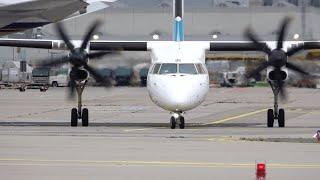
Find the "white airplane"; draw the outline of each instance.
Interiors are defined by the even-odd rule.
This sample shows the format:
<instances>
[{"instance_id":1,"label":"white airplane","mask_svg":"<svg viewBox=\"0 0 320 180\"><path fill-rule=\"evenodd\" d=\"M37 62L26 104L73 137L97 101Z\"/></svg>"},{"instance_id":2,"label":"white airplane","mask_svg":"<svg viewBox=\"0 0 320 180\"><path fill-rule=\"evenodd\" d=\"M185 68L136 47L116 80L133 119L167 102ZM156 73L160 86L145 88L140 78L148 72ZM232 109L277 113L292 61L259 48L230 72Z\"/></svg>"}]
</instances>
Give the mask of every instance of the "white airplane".
<instances>
[{"instance_id":1,"label":"white airplane","mask_svg":"<svg viewBox=\"0 0 320 180\"><path fill-rule=\"evenodd\" d=\"M185 126L185 120L182 113L198 107L204 100L209 90L209 79L208 72L205 65L205 51L264 51L268 56L268 61L264 62L253 74L267 68L269 81L275 95L274 109L268 110L268 127L273 127L274 119L279 119L279 127L284 127L284 109L278 110L278 103L277 101L279 93L283 92L283 83L287 78L288 75L287 68L306 74L303 70L287 61L287 57L301 50L308 49L320 48L319 42L302 42L298 41L286 42L283 41L288 21L284 21L279 32L279 42L270 41L266 42L258 41L257 37L250 31L247 32L247 36L251 41L246 42L244 41L212 42L206 41L184 41L184 0L174 0L173 17L174 26L173 41L90 41L91 37L98 26L100 22L95 22L90 28L83 41L70 41L61 24L58 24L57 29L60 36L64 40L26 40L0 39L0 46L7 46L37 48L70 50L70 54L65 57L49 61L45 61L40 64L49 66L70 63L72 67L70 74L71 94L76 90L78 97L78 108L71 109L71 126L77 126L79 118L82 120L82 126L88 126L89 122L88 109L82 109L82 93L85 87L88 76L91 75L98 81L107 85L109 83L99 75L95 69L88 65L88 61L116 51L151 51L152 64L148 74L147 87L151 100L160 107L172 113L170 120L170 126L173 130L178 125L182 130Z\"/></svg>"},{"instance_id":2,"label":"white airplane","mask_svg":"<svg viewBox=\"0 0 320 180\"><path fill-rule=\"evenodd\" d=\"M89 0L87 1L79 0L24 0L0 0L0 34L1 36L30 29L37 27L43 26L52 23L57 22L68 17L78 11L85 13L85 10L89 7L91 3L102 2L112 2L115 0ZM103 8L108 6L104 6Z\"/></svg>"}]
</instances>

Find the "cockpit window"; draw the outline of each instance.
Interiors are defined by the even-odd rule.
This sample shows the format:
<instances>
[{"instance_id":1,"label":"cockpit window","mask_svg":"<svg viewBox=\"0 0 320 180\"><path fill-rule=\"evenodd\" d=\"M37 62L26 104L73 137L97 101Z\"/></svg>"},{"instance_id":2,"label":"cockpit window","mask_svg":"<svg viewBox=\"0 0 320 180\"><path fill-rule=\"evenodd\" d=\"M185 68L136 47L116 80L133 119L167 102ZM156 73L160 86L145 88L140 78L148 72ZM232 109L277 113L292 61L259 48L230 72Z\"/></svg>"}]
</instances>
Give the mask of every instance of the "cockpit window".
<instances>
[{"instance_id":1,"label":"cockpit window","mask_svg":"<svg viewBox=\"0 0 320 180\"><path fill-rule=\"evenodd\" d=\"M161 64L156 64L154 65L152 70L151 71L152 74L171 74L175 73L188 74L207 74L207 72L205 68L202 64L184 63L179 64L171 63L165 63Z\"/></svg>"},{"instance_id":2,"label":"cockpit window","mask_svg":"<svg viewBox=\"0 0 320 180\"><path fill-rule=\"evenodd\" d=\"M177 64L168 63L164 63L164 65L163 63L160 69L159 74L166 74L177 73Z\"/></svg>"},{"instance_id":3,"label":"cockpit window","mask_svg":"<svg viewBox=\"0 0 320 180\"><path fill-rule=\"evenodd\" d=\"M194 65L195 64L179 64L179 73L186 74L197 74L197 71Z\"/></svg>"},{"instance_id":4,"label":"cockpit window","mask_svg":"<svg viewBox=\"0 0 320 180\"><path fill-rule=\"evenodd\" d=\"M158 73L161 66L161 64L155 64L153 69L152 74L157 74Z\"/></svg>"}]
</instances>

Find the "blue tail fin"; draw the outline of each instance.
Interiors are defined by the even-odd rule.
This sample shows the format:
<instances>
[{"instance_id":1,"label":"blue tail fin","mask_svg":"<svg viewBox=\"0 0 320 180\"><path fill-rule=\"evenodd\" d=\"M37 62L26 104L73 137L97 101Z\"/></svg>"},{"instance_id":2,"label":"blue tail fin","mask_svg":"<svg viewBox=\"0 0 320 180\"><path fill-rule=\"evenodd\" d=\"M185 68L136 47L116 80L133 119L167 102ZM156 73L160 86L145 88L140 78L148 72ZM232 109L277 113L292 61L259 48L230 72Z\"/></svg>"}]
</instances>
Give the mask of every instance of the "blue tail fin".
<instances>
[{"instance_id":1,"label":"blue tail fin","mask_svg":"<svg viewBox=\"0 0 320 180\"><path fill-rule=\"evenodd\" d=\"M184 0L174 0L174 6L173 10L174 20L174 28L173 37L174 41L184 41L184 22L183 18L184 12Z\"/></svg>"}]
</instances>

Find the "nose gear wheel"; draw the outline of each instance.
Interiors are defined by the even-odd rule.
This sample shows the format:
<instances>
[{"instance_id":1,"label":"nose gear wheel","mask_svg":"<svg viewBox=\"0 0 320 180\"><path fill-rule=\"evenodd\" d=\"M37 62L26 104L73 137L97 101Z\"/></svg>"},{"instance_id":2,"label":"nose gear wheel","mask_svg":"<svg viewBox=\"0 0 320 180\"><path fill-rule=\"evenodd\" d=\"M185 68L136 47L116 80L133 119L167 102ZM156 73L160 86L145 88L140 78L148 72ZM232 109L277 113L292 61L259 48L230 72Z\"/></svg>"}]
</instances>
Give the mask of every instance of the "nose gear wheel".
<instances>
[{"instance_id":1,"label":"nose gear wheel","mask_svg":"<svg viewBox=\"0 0 320 180\"><path fill-rule=\"evenodd\" d=\"M185 120L183 116L179 115L178 119L177 117L176 119L173 115L170 119L170 127L171 129L175 129L178 123L180 129L184 129L185 127Z\"/></svg>"}]
</instances>

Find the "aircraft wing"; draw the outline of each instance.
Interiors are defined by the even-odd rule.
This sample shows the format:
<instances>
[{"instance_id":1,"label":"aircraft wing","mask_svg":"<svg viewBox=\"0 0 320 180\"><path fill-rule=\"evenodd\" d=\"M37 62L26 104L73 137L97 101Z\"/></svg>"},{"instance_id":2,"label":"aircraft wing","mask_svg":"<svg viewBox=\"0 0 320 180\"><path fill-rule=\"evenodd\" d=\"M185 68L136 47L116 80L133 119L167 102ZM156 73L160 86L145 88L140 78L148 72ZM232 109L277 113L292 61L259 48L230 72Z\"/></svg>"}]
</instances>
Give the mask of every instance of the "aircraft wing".
<instances>
[{"instance_id":1,"label":"aircraft wing","mask_svg":"<svg viewBox=\"0 0 320 180\"><path fill-rule=\"evenodd\" d=\"M105 50L110 51L114 50L133 51L145 51L149 49L150 44L158 41L140 42L132 42L110 41L91 41L90 46L90 50L98 50L102 51ZM220 41L218 42L208 42L209 46L208 51L260 51L252 42L246 41ZM283 46L286 51L293 48L298 52L298 51L314 49L320 49L320 41L285 41ZM275 49L277 45L277 41L264 41L259 43L267 44L271 49Z\"/></svg>"},{"instance_id":2,"label":"aircraft wing","mask_svg":"<svg viewBox=\"0 0 320 180\"><path fill-rule=\"evenodd\" d=\"M252 42L248 41L218 41L214 42L210 42L210 46L209 51L259 51L259 50ZM297 48L295 50L297 51L315 49L319 49L320 47L320 42L318 41L284 41L283 49L288 50L293 48ZM260 44L265 44L272 49L276 49L277 43L276 41L261 41Z\"/></svg>"},{"instance_id":3,"label":"aircraft wing","mask_svg":"<svg viewBox=\"0 0 320 180\"><path fill-rule=\"evenodd\" d=\"M158 42L156 41L90 41L89 46L89 50L94 51L149 51L151 42ZM35 48L46 49L67 50L65 43L61 40L50 40L28 39L0 39L0 46L15 47ZM208 51L259 51L259 48L255 47L253 43L248 41L217 41L213 42L206 41L202 42L208 44ZM295 51L307 50L314 49L320 49L320 41L285 41L283 46L285 50L296 48ZM277 41L263 41L259 43L264 43L268 45L271 49L275 49ZM72 43L80 46L82 41L78 40L74 40Z\"/></svg>"},{"instance_id":4,"label":"aircraft wing","mask_svg":"<svg viewBox=\"0 0 320 180\"><path fill-rule=\"evenodd\" d=\"M147 51L148 49L148 42L144 41L91 41L89 44L89 49L92 51ZM0 39L0 46L13 47L20 47L31 48L46 49L67 50L67 48L65 44L62 40L50 40L28 39ZM79 40L75 40L71 42L76 45L78 44L80 47L81 41Z\"/></svg>"},{"instance_id":5,"label":"aircraft wing","mask_svg":"<svg viewBox=\"0 0 320 180\"><path fill-rule=\"evenodd\" d=\"M128 42L122 41L91 41L89 47L90 45L90 50L95 51L111 51L115 50L128 51L147 51L148 49L148 42L144 41L126 41Z\"/></svg>"},{"instance_id":6,"label":"aircraft wing","mask_svg":"<svg viewBox=\"0 0 320 180\"><path fill-rule=\"evenodd\" d=\"M50 23L59 21L78 11L86 8L89 4L81 0L65 0L61 1L53 0L32 0L28 1L24 0L25 1L13 1L9 4L0 4L0 35L5 35L16 32L22 31L33 28L45 25Z\"/></svg>"}]
</instances>

